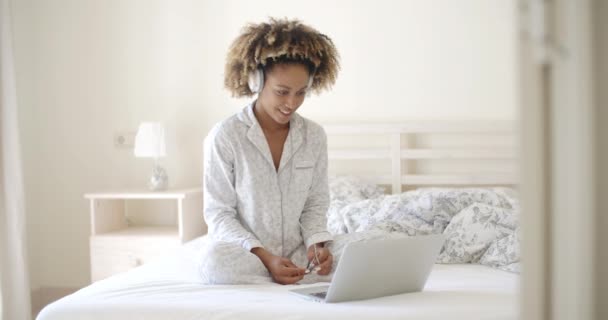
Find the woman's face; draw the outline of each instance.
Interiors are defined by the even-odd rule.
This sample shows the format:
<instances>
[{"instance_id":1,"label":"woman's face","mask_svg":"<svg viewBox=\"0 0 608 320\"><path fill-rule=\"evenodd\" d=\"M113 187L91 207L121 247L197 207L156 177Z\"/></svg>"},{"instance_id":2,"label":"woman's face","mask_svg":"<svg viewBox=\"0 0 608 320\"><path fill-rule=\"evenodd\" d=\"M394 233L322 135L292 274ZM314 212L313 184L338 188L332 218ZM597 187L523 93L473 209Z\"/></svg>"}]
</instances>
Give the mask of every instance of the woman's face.
<instances>
[{"instance_id":1,"label":"woman's face","mask_svg":"<svg viewBox=\"0 0 608 320\"><path fill-rule=\"evenodd\" d=\"M264 113L277 124L282 125L288 124L292 115L301 105L305 98L309 76L309 72L307 67L301 64L293 63L287 64L277 64L265 73L265 82L262 90L258 98L258 102L263 110L258 110Z\"/></svg>"}]
</instances>

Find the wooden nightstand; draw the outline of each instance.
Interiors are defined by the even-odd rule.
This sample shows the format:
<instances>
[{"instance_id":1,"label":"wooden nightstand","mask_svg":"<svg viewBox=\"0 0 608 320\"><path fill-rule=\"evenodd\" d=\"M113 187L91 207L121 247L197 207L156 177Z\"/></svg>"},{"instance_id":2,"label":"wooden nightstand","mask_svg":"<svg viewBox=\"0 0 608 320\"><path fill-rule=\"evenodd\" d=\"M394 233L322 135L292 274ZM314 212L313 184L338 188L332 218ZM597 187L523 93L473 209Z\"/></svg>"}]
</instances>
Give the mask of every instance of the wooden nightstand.
<instances>
[{"instance_id":1,"label":"wooden nightstand","mask_svg":"<svg viewBox=\"0 0 608 320\"><path fill-rule=\"evenodd\" d=\"M85 198L90 200L91 229L90 244L91 278L93 282L100 280L117 273L123 272L140 265L169 252L185 242L202 235L208 231L203 216L203 202L202 191L199 187L191 189L169 190L161 192L151 192L147 191L95 193L85 194ZM150 217L161 217L164 222L159 223L153 219L147 217L147 212L137 212L140 218L137 222L129 215L138 204L141 210L141 202L152 202L152 206L147 209L151 212Z\"/></svg>"}]
</instances>

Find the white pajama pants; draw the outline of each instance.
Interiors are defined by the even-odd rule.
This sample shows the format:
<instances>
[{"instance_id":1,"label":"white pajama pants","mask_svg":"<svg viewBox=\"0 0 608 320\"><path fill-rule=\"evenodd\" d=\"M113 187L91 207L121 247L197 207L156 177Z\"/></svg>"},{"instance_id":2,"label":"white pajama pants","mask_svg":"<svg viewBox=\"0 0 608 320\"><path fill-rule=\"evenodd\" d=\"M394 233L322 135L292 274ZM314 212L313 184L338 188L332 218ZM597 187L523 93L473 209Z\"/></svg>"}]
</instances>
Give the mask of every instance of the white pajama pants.
<instances>
[{"instance_id":1,"label":"white pajama pants","mask_svg":"<svg viewBox=\"0 0 608 320\"><path fill-rule=\"evenodd\" d=\"M257 256L236 244L208 239L201 253L201 259L199 264L202 281L207 284L264 284L273 282L269 272ZM333 261L332 272L326 276L320 276L315 273L307 274L299 283L303 284L321 282L330 282L345 247L348 243L365 240L372 240L397 236L378 231L367 231L367 232L344 234L334 236L334 240L330 242L327 247L333 255ZM306 249L303 243L287 257L295 264L300 267L305 268L308 262L306 255Z\"/></svg>"}]
</instances>

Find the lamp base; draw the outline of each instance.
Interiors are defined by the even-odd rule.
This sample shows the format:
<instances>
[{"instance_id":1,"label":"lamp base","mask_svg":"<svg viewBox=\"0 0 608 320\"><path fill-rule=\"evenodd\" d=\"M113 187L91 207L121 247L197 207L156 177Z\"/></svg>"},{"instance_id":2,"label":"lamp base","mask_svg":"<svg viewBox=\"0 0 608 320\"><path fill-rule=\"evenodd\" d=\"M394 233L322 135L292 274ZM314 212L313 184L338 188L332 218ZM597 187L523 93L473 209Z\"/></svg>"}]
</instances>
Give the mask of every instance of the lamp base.
<instances>
[{"instance_id":1,"label":"lamp base","mask_svg":"<svg viewBox=\"0 0 608 320\"><path fill-rule=\"evenodd\" d=\"M157 165L155 165L153 169L153 171L148 184L148 188L152 191L162 191L167 189L168 187L168 176L165 169Z\"/></svg>"}]
</instances>

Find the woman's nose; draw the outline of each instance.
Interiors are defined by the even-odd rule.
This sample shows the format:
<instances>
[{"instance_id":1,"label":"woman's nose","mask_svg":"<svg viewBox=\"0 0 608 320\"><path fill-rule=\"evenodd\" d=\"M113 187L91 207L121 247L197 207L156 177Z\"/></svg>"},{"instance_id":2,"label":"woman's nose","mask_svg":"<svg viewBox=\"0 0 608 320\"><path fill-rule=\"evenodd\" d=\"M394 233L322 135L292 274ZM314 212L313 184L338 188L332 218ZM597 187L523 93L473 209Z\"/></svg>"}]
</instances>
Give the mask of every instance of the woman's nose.
<instances>
[{"instance_id":1,"label":"woman's nose","mask_svg":"<svg viewBox=\"0 0 608 320\"><path fill-rule=\"evenodd\" d=\"M297 104L298 104L297 97L293 95L289 95L291 96L287 97L286 103L286 107L292 110L296 108Z\"/></svg>"}]
</instances>

